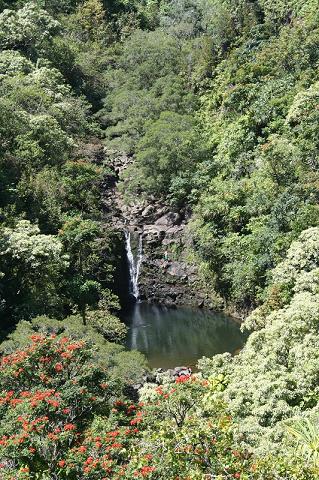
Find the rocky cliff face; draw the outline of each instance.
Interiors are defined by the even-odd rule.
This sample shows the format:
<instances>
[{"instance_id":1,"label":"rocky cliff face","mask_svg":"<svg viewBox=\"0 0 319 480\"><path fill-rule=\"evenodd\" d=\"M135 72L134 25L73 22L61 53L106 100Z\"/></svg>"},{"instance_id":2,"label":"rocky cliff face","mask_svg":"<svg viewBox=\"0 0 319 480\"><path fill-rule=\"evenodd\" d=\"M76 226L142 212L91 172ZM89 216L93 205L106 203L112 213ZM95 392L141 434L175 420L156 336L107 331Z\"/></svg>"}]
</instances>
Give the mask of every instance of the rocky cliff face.
<instances>
[{"instance_id":1,"label":"rocky cliff face","mask_svg":"<svg viewBox=\"0 0 319 480\"><path fill-rule=\"evenodd\" d=\"M128 204L124 201L122 193L117 189L117 182L121 171L127 166L130 161L128 157L123 156L115 158L111 163L111 173L105 180L103 200L104 204L106 221L122 231L126 229L131 232L131 237L137 239L141 234L143 245L143 259L140 272L139 281L140 298L147 301L165 304L169 306L187 305L212 308L216 307L199 281L197 267L189 262L186 254L189 243L187 232L187 225L190 213L185 210L179 211L174 211L167 205L153 198L142 200L138 198Z\"/></svg>"}]
</instances>

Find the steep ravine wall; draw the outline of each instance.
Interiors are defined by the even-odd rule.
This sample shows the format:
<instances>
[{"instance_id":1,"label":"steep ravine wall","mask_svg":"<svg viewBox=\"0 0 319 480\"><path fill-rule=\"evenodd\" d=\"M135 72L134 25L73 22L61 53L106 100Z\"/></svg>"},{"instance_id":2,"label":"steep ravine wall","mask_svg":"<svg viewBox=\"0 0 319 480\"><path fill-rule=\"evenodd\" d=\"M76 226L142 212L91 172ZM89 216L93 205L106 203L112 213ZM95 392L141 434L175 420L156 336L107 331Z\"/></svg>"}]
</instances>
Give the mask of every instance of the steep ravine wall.
<instances>
[{"instance_id":1,"label":"steep ravine wall","mask_svg":"<svg viewBox=\"0 0 319 480\"><path fill-rule=\"evenodd\" d=\"M139 278L140 298L149 302L164 304L170 306L185 305L209 308L216 308L216 304L205 289L199 278L197 266L189 262L186 254L188 241L187 226L189 215L184 211L172 211L170 207L162 202L152 198L145 200L137 198L128 204L123 198L123 194L119 191L117 182L121 171L126 168L131 159L125 156L121 156L111 160L107 157L107 162L111 169L110 174L105 179L105 183L103 187L103 200L105 215L105 221L123 233L123 246L124 244L124 229L130 231L132 238L142 235L143 247L143 258Z\"/></svg>"}]
</instances>

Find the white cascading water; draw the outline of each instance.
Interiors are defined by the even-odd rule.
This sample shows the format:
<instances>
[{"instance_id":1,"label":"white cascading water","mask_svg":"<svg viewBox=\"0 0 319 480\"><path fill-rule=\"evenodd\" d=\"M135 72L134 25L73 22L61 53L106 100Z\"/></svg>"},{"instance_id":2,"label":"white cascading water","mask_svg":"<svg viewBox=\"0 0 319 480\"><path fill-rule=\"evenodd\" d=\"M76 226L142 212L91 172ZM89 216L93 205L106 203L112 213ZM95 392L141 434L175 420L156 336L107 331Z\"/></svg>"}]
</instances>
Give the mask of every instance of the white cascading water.
<instances>
[{"instance_id":1,"label":"white cascading water","mask_svg":"<svg viewBox=\"0 0 319 480\"><path fill-rule=\"evenodd\" d=\"M139 292L138 281L140 270L141 265L143 257L142 240L142 235L139 235L139 238L136 258L135 260L134 256L131 243L131 234L129 231L125 231L125 244L129 268L130 280L130 292L135 298L137 301L139 298Z\"/></svg>"}]
</instances>

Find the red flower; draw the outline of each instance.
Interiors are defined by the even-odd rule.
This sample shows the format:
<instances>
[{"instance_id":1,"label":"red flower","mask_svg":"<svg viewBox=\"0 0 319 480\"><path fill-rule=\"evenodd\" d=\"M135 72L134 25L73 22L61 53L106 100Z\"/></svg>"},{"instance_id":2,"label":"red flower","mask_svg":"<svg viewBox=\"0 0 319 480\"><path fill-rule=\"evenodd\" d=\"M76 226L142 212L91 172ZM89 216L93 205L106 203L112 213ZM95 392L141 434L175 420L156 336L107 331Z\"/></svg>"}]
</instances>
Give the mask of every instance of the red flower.
<instances>
[{"instance_id":1,"label":"red flower","mask_svg":"<svg viewBox=\"0 0 319 480\"><path fill-rule=\"evenodd\" d=\"M61 355L62 358L69 359L71 358L71 354L67 352L62 352Z\"/></svg>"},{"instance_id":2,"label":"red flower","mask_svg":"<svg viewBox=\"0 0 319 480\"><path fill-rule=\"evenodd\" d=\"M237 473L234 474L234 478L240 479L241 475L238 471Z\"/></svg>"},{"instance_id":3,"label":"red flower","mask_svg":"<svg viewBox=\"0 0 319 480\"><path fill-rule=\"evenodd\" d=\"M155 470L155 467L153 467L145 466L141 468L140 472L137 471L135 472L135 476L139 476L139 473L142 477L146 477Z\"/></svg>"},{"instance_id":4,"label":"red flower","mask_svg":"<svg viewBox=\"0 0 319 480\"><path fill-rule=\"evenodd\" d=\"M43 363L50 363L51 359L51 357L49 356L44 356L40 358L40 362Z\"/></svg>"},{"instance_id":5,"label":"red flower","mask_svg":"<svg viewBox=\"0 0 319 480\"><path fill-rule=\"evenodd\" d=\"M178 383L183 383L189 380L192 377L189 375L182 375L178 377L175 382Z\"/></svg>"},{"instance_id":6,"label":"red flower","mask_svg":"<svg viewBox=\"0 0 319 480\"><path fill-rule=\"evenodd\" d=\"M30 335L32 336L30 337L33 342L38 342L44 340L44 337L42 335L38 334L32 334L34 335Z\"/></svg>"},{"instance_id":7,"label":"red flower","mask_svg":"<svg viewBox=\"0 0 319 480\"><path fill-rule=\"evenodd\" d=\"M57 363L54 368L55 368L55 371L58 372L63 370L63 365L61 363Z\"/></svg>"},{"instance_id":8,"label":"red flower","mask_svg":"<svg viewBox=\"0 0 319 480\"><path fill-rule=\"evenodd\" d=\"M110 445L110 448L116 448L114 449L118 448L122 448L122 444L118 443L112 443L114 444Z\"/></svg>"},{"instance_id":9,"label":"red flower","mask_svg":"<svg viewBox=\"0 0 319 480\"><path fill-rule=\"evenodd\" d=\"M26 391L22 391L20 395L20 397L26 398L31 396L30 392Z\"/></svg>"},{"instance_id":10,"label":"red flower","mask_svg":"<svg viewBox=\"0 0 319 480\"><path fill-rule=\"evenodd\" d=\"M74 343L67 346L67 350L72 351L73 351L82 347L83 346L83 342L76 342L78 343Z\"/></svg>"},{"instance_id":11,"label":"red flower","mask_svg":"<svg viewBox=\"0 0 319 480\"><path fill-rule=\"evenodd\" d=\"M65 460L60 460L58 463L58 464L62 469L64 467L66 463Z\"/></svg>"},{"instance_id":12,"label":"red flower","mask_svg":"<svg viewBox=\"0 0 319 480\"><path fill-rule=\"evenodd\" d=\"M130 425L135 425L141 422L141 419L140 418L136 418L130 421Z\"/></svg>"},{"instance_id":13,"label":"red flower","mask_svg":"<svg viewBox=\"0 0 319 480\"><path fill-rule=\"evenodd\" d=\"M76 426L73 424L67 424L64 426L64 430L67 431L71 431L76 429Z\"/></svg>"}]
</instances>

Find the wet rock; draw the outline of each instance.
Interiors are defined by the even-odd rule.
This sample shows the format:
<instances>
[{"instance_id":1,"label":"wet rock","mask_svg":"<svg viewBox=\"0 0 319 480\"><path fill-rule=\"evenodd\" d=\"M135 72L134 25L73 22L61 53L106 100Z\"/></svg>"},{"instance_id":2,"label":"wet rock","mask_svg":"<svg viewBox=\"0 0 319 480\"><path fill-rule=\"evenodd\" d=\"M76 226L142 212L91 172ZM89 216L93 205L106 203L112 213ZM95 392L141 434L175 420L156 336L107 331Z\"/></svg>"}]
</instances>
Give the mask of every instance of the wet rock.
<instances>
[{"instance_id":1,"label":"wet rock","mask_svg":"<svg viewBox=\"0 0 319 480\"><path fill-rule=\"evenodd\" d=\"M176 300L177 296L176 294L174 299L173 297L167 295L164 300L164 305L167 307L172 308L176 308Z\"/></svg>"},{"instance_id":2,"label":"wet rock","mask_svg":"<svg viewBox=\"0 0 319 480\"><path fill-rule=\"evenodd\" d=\"M153 370L152 374L153 376L153 381L149 383L155 383L159 385L164 383L171 382L171 383L175 382L177 378L184 376L187 376L192 374L192 369L189 367L183 366L179 366L181 367L177 367L164 370L165 369L157 369ZM155 377L155 382L154 380Z\"/></svg>"}]
</instances>

